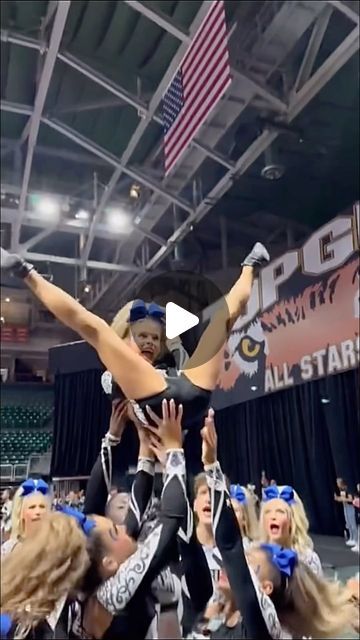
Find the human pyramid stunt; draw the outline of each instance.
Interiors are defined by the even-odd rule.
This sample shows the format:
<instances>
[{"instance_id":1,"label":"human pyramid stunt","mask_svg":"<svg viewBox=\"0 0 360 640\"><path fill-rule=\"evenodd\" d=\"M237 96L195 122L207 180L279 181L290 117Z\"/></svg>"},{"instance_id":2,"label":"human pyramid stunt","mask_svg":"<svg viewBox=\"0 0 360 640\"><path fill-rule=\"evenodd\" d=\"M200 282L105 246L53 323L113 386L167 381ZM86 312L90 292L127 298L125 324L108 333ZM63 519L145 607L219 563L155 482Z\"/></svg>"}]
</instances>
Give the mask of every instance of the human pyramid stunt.
<instances>
[{"instance_id":1,"label":"human pyramid stunt","mask_svg":"<svg viewBox=\"0 0 360 640\"><path fill-rule=\"evenodd\" d=\"M214 411L209 406L219 373L225 343L236 320L246 309L257 269L270 260L264 245L257 243L243 262L241 275L215 312L185 368L183 358L177 358L177 367L155 368L166 352L165 313L155 302L132 301L119 311L111 327L41 275L21 257L1 249L1 271L22 279L35 296L63 323L75 331L95 349L107 370L103 376L103 387L112 398L112 416L87 486L83 511L57 504L54 513L50 487L42 480L29 478L18 487L12 517L12 537L2 545L0 640L85 640L139 640L175 637L222 639L334 638L358 628L353 595L337 582L323 578L321 563L308 534L309 525L301 499L292 487L269 486L264 492L257 528L254 502L247 488L229 484L218 461ZM113 470L118 463L118 445L129 420L137 433L139 445L138 463L126 509L112 493ZM195 480L193 505L183 446L183 430L196 423L201 425L203 471ZM154 505L155 460L163 467L163 483L158 507Z\"/></svg>"}]
</instances>

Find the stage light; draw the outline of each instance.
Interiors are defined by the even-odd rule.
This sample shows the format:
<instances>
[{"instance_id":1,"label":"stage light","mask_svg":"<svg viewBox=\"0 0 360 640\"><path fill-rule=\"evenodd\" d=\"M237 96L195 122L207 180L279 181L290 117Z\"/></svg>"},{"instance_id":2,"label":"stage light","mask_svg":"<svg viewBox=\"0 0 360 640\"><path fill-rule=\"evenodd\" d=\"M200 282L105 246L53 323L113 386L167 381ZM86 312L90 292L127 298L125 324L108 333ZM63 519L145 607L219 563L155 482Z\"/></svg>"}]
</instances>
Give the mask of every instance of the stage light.
<instances>
[{"instance_id":1,"label":"stage light","mask_svg":"<svg viewBox=\"0 0 360 640\"><path fill-rule=\"evenodd\" d=\"M129 197L135 200L139 199L141 191L140 188L140 186L136 184L133 184L130 189L129 195L131 196Z\"/></svg>"},{"instance_id":2,"label":"stage light","mask_svg":"<svg viewBox=\"0 0 360 640\"><path fill-rule=\"evenodd\" d=\"M131 219L129 214L124 210L119 207L115 207L107 210L106 213L106 221L110 229L116 232L123 233L129 233L131 229Z\"/></svg>"},{"instance_id":3,"label":"stage light","mask_svg":"<svg viewBox=\"0 0 360 640\"><path fill-rule=\"evenodd\" d=\"M33 198L34 207L38 214L40 214L44 219L54 221L58 220L60 216L61 209L59 201L55 198L51 196L37 196Z\"/></svg>"},{"instance_id":4,"label":"stage light","mask_svg":"<svg viewBox=\"0 0 360 640\"><path fill-rule=\"evenodd\" d=\"M75 218L79 220L87 221L88 220L90 216L89 212L84 209L81 209L75 214Z\"/></svg>"},{"instance_id":5,"label":"stage light","mask_svg":"<svg viewBox=\"0 0 360 640\"><path fill-rule=\"evenodd\" d=\"M328 404L330 403L330 399L325 397L321 398L321 403L324 404Z\"/></svg>"}]
</instances>

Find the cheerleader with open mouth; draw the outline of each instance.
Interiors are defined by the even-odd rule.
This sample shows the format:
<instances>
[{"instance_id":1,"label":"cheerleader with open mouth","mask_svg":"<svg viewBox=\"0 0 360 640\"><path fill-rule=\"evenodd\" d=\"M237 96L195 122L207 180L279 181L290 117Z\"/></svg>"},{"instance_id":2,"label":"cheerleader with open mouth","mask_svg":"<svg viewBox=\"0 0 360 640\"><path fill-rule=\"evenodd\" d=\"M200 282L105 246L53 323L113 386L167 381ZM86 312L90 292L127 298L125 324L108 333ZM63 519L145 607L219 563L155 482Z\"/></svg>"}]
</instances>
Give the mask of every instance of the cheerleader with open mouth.
<instances>
[{"instance_id":1,"label":"cheerleader with open mouth","mask_svg":"<svg viewBox=\"0 0 360 640\"><path fill-rule=\"evenodd\" d=\"M217 458L217 441L214 423L209 420L202 431L203 445L202 458L211 494L212 518L216 542L222 555L224 573L221 580L223 588L227 580L234 602L234 609L240 613L233 636L237 638L259 638L263 639L295 637L330 638L341 637L352 628L358 612L353 604L349 602L347 590L339 584L322 579L301 562L296 551L292 549L286 549L275 543L264 543L250 548L245 554L241 535L223 474Z\"/></svg>"}]
</instances>

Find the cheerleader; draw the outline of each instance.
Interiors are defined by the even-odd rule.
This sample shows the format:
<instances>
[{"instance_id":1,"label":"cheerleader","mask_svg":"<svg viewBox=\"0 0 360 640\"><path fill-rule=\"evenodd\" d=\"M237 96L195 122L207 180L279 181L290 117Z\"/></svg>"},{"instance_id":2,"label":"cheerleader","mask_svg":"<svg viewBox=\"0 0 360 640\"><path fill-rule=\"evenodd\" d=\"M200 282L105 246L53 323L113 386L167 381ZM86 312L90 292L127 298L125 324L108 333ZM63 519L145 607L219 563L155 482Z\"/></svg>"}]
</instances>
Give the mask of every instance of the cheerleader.
<instances>
[{"instance_id":1,"label":"cheerleader","mask_svg":"<svg viewBox=\"0 0 360 640\"><path fill-rule=\"evenodd\" d=\"M131 418L137 429L140 445L138 467L133 483L128 511L124 522L127 532L134 540L145 541L158 522L154 510L153 490L155 467L154 452L158 455L160 461L166 465L166 451L159 450L154 434L149 434L149 439L135 416L126 407L126 403L118 403L113 410L113 416L110 421L110 428L102 443L101 453L92 471L86 493L85 512L103 514L108 490L112 481L112 473L119 461L118 448L125 425L125 417ZM186 525L179 530L177 543L174 547L171 565L174 570L164 569L151 585L151 592L159 605L160 621L162 625L164 619L168 620L172 611L175 615L177 625L183 621L183 598L190 598L197 613L203 612L212 590L211 581L204 555L195 535L191 510L189 509L186 519ZM159 430L162 421L154 414L153 419ZM111 447L107 446L106 441L111 437Z\"/></svg>"},{"instance_id":2,"label":"cheerleader","mask_svg":"<svg viewBox=\"0 0 360 640\"><path fill-rule=\"evenodd\" d=\"M223 558L224 570L234 599L235 607L241 613L233 638L260 638L264 639L297 637L332 638L337 637L350 629L357 611L349 601L347 591L337 583L330 583L317 576L299 560L297 552L291 549L285 549L276 544L262 544L257 547L252 547L245 555L240 532L227 489L225 479L217 459L217 442L214 424L209 422L202 431L203 443L202 458L211 494L212 516L215 538Z\"/></svg>"},{"instance_id":3,"label":"cheerleader","mask_svg":"<svg viewBox=\"0 0 360 640\"><path fill-rule=\"evenodd\" d=\"M165 477L161 500L161 509L156 525L144 541L138 545L133 535L129 535L129 528L114 525L109 519L98 516L88 517L75 511L71 515L79 521L88 536L88 551L91 562L90 567L83 581L82 594L72 611L72 633L78 638L87 637L110 640L115 637L126 638L151 638L157 636L157 621L155 597L152 591L155 579L168 564L172 557L178 529L187 530L186 515L190 509L186 499L185 477L185 462L182 448L181 417L181 407L176 415L175 403L171 402L169 410L166 402L163 407L163 418L158 429L167 450ZM129 510L135 528L139 527L140 513L148 499L143 491L138 494L135 487L136 500ZM141 474L144 481L147 472L144 468Z\"/></svg>"},{"instance_id":4,"label":"cheerleader","mask_svg":"<svg viewBox=\"0 0 360 640\"><path fill-rule=\"evenodd\" d=\"M20 638L30 640L49 640L57 638L63 640L68 638L68 615L69 603L87 570L89 563L86 547L86 539L74 520L58 513L49 513L40 522L35 536L26 537L1 561L1 613L7 616L8 627L6 637L15 639ZM4 619L1 625L4 629Z\"/></svg>"},{"instance_id":5,"label":"cheerleader","mask_svg":"<svg viewBox=\"0 0 360 640\"><path fill-rule=\"evenodd\" d=\"M302 501L294 489L289 486L275 486L264 488L259 520L259 541L263 543L274 543L286 548L293 548L297 553L300 560L305 564L317 575L323 575L320 558L314 550L313 542L308 534L309 524Z\"/></svg>"},{"instance_id":6,"label":"cheerleader","mask_svg":"<svg viewBox=\"0 0 360 640\"><path fill-rule=\"evenodd\" d=\"M242 537L244 549L247 550L252 542L257 538L258 532L258 525L257 521L254 497L248 489L238 484L231 484L229 491L234 512L236 516Z\"/></svg>"},{"instance_id":7,"label":"cheerleader","mask_svg":"<svg viewBox=\"0 0 360 640\"><path fill-rule=\"evenodd\" d=\"M102 320L87 310L66 293L40 276L33 266L18 256L1 249L1 268L5 271L22 278L37 298L62 322L78 333L94 348L120 388L122 394L136 403L139 414L147 422L143 410L149 405L160 417L162 400L173 398L176 403L182 403L184 408L183 428L202 419L207 412L212 392L216 385L223 356L223 349L231 329L236 320L244 311L250 296L256 269L269 260L269 255L261 244L257 243L244 261L241 275L224 299L223 303L215 313L186 366L186 370L174 376L166 376L154 368L153 364L159 354L164 335L164 317L158 306L137 301L128 305L126 315L128 326L128 339L122 339Z\"/></svg>"},{"instance_id":8,"label":"cheerleader","mask_svg":"<svg viewBox=\"0 0 360 640\"><path fill-rule=\"evenodd\" d=\"M35 479L29 478L20 485L14 497L11 514L11 531L10 538L1 545L1 555L3 556L9 553L26 538L32 536L37 532L39 525L45 515L49 513L51 509L51 500L49 486L41 479Z\"/></svg>"}]
</instances>

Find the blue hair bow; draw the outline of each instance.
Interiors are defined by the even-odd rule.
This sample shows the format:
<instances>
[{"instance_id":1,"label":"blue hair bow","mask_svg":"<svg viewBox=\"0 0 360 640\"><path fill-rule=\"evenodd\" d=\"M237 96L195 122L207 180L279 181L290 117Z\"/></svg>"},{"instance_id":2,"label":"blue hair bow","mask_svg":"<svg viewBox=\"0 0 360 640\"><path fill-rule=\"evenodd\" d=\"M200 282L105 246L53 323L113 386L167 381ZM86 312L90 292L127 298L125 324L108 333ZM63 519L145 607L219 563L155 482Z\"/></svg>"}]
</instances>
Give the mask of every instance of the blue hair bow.
<instances>
[{"instance_id":1,"label":"blue hair bow","mask_svg":"<svg viewBox=\"0 0 360 640\"><path fill-rule=\"evenodd\" d=\"M131 323L147 318L152 319L161 323L164 321L165 316L165 312L160 306L155 303L146 304L143 300L139 299L140 300L135 300L131 308L129 317L128 322Z\"/></svg>"},{"instance_id":2,"label":"blue hair bow","mask_svg":"<svg viewBox=\"0 0 360 640\"><path fill-rule=\"evenodd\" d=\"M247 502L247 498L244 490L241 485L237 484L233 484L231 485L230 486L230 497L237 500L240 503L244 504Z\"/></svg>"},{"instance_id":3,"label":"blue hair bow","mask_svg":"<svg viewBox=\"0 0 360 640\"><path fill-rule=\"evenodd\" d=\"M94 520L88 519L86 515L79 511L70 507L61 505L57 505L56 510L62 513L75 519L85 535L88 537L93 529L96 525Z\"/></svg>"},{"instance_id":4,"label":"blue hair bow","mask_svg":"<svg viewBox=\"0 0 360 640\"><path fill-rule=\"evenodd\" d=\"M293 574L294 569L297 564L298 560L297 554L294 550L290 549L286 549L275 544L261 544L260 548L266 551L270 555L272 564L280 571L280 573L290 578Z\"/></svg>"},{"instance_id":5,"label":"blue hair bow","mask_svg":"<svg viewBox=\"0 0 360 640\"><path fill-rule=\"evenodd\" d=\"M6 639L12 625L12 621L11 617L7 614L0 614L0 636L1 640Z\"/></svg>"},{"instance_id":6,"label":"blue hair bow","mask_svg":"<svg viewBox=\"0 0 360 640\"><path fill-rule=\"evenodd\" d=\"M265 502L269 501L273 499L280 499L284 500L287 504L291 505L295 502L294 491L292 487L288 486L284 486L280 492L279 488L275 485L264 488L264 496L263 501Z\"/></svg>"},{"instance_id":7,"label":"blue hair bow","mask_svg":"<svg viewBox=\"0 0 360 640\"><path fill-rule=\"evenodd\" d=\"M47 483L41 479L35 479L29 478L21 484L22 491L21 496L27 496L35 492L41 492L44 496L49 494L49 487Z\"/></svg>"}]
</instances>

